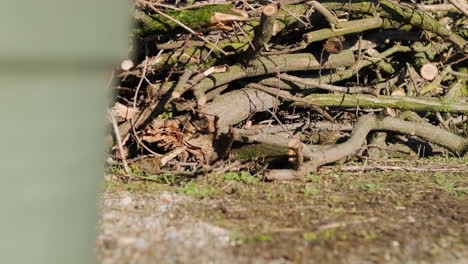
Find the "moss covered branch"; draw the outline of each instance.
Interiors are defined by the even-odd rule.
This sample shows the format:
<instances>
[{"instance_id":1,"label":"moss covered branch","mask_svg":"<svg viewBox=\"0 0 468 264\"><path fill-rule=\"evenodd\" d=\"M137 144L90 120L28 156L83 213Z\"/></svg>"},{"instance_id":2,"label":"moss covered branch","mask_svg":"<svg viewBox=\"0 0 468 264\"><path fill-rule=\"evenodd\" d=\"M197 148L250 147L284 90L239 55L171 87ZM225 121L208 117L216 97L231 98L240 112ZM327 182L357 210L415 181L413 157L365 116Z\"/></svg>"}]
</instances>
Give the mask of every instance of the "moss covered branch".
<instances>
[{"instance_id":1,"label":"moss covered branch","mask_svg":"<svg viewBox=\"0 0 468 264\"><path fill-rule=\"evenodd\" d=\"M166 10L164 13L186 25L189 25L192 29L197 30L203 29L212 25L217 22L214 18L216 13L228 14L238 16L240 18L244 16L240 13L235 11L232 4L227 4L223 5L208 5L197 8L185 10ZM159 14L151 14L149 15L140 11L135 11L133 16L140 26L136 33L142 34L146 34L154 32L170 32L179 28L180 28L180 25L169 19Z\"/></svg>"}]
</instances>

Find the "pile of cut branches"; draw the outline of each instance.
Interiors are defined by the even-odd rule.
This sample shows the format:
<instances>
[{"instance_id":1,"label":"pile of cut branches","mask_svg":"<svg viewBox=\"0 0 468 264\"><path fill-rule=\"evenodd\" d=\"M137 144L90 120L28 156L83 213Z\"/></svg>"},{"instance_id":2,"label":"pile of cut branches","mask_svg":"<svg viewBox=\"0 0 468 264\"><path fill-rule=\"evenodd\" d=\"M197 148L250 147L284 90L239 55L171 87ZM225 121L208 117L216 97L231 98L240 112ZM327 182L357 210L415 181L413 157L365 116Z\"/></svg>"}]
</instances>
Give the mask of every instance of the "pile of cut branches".
<instances>
[{"instance_id":1,"label":"pile of cut branches","mask_svg":"<svg viewBox=\"0 0 468 264\"><path fill-rule=\"evenodd\" d=\"M354 0L296 1L292 0L246 1L175 1L135 0L131 14L135 22L131 35L132 47L129 57L114 72L116 97L109 114L114 132L109 140L112 162L119 161L130 173L129 163L137 163L156 174L167 172L183 175L219 173L252 165L240 158L243 150L256 149L249 161L272 160L266 157L287 157L288 162L272 162L263 166L249 166L271 180L288 180L304 176L323 165L355 159L417 158L421 156L440 155L464 156L468 151L468 111L467 70L468 5L460 0L451 0L447 3L432 1Z\"/></svg>"}]
</instances>

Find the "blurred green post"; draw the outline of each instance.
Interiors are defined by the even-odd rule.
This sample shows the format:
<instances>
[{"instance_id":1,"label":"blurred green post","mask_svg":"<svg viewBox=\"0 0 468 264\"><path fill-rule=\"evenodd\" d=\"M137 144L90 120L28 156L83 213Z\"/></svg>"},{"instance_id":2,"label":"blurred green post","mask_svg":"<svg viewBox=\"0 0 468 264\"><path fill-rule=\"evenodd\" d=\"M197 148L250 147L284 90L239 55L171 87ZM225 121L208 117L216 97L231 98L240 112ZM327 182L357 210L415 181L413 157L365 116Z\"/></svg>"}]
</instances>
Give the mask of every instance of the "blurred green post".
<instances>
[{"instance_id":1,"label":"blurred green post","mask_svg":"<svg viewBox=\"0 0 468 264\"><path fill-rule=\"evenodd\" d=\"M2 1L0 15L0 165L0 263L17 264L81 264L96 263L95 254L97 199L102 186L104 157L103 137L106 112L106 97L109 93L107 83L113 66L126 56L128 39L128 1L96 0L46 0L42 1Z\"/></svg>"}]
</instances>

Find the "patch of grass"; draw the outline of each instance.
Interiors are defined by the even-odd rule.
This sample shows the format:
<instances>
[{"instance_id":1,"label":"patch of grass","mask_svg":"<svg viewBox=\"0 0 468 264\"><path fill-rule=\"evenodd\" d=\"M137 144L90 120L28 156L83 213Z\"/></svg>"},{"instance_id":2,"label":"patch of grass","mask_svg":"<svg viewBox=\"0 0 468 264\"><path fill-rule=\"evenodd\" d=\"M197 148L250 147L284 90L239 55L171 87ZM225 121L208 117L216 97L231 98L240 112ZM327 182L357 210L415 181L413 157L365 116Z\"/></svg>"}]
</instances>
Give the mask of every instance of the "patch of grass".
<instances>
[{"instance_id":1,"label":"patch of grass","mask_svg":"<svg viewBox=\"0 0 468 264\"><path fill-rule=\"evenodd\" d=\"M332 213L342 213L346 212L346 209L343 207L332 207L331 209L330 207L328 211Z\"/></svg>"},{"instance_id":2,"label":"patch of grass","mask_svg":"<svg viewBox=\"0 0 468 264\"><path fill-rule=\"evenodd\" d=\"M190 182L176 189L176 193L182 194L199 197L202 198L207 196L216 194L220 192L218 189L210 185L199 184L195 182Z\"/></svg>"},{"instance_id":3,"label":"patch of grass","mask_svg":"<svg viewBox=\"0 0 468 264\"><path fill-rule=\"evenodd\" d=\"M323 231L320 235L321 238L325 240L327 240L334 239L336 236L336 229L332 228L328 229L327 229Z\"/></svg>"},{"instance_id":4,"label":"patch of grass","mask_svg":"<svg viewBox=\"0 0 468 264\"><path fill-rule=\"evenodd\" d=\"M234 181L243 183L248 184L256 184L260 183L260 180L257 178L251 175L251 173L247 171L243 171L239 173L231 172L225 173L221 175L220 179L223 181Z\"/></svg>"},{"instance_id":5,"label":"patch of grass","mask_svg":"<svg viewBox=\"0 0 468 264\"><path fill-rule=\"evenodd\" d=\"M248 237L243 233L237 232L233 232L228 235L228 236L231 241L244 243L248 241Z\"/></svg>"},{"instance_id":6,"label":"patch of grass","mask_svg":"<svg viewBox=\"0 0 468 264\"><path fill-rule=\"evenodd\" d=\"M328 202L333 205L334 204L338 203L339 201L339 200L338 196L337 196L333 194L329 196L328 195L327 200Z\"/></svg>"},{"instance_id":7,"label":"patch of grass","mask_svg":"<svg viewBox=\"0 0 468 264\"><path fill-rule=\"evenodd\" d=\"M354 185L354 187L361 191L369 193L378 193L383 191L383 187L380 185L376 183L364 183L360 184Z\"/></svg>"},{"instance_id":8,"label":"patch of grass","mask_svg":"<svg viewBox=\"0 0 468 264\"><path fill-rule=\"evenodd\" d=\"M435 163L449 162L465 164L468 163L468 156L458 157L450 157L438 156L434 156L432 157L428 157L427 159L434 162Z\"/></svg>"},{"instance_id":9,"label":"patch of grass","mask_svg":"<svg viewBox=\"0 0 468 264\"><path fill-rule=\"evenodd\" d=\"M250 236L244 233L238 232L234 232L229 234L229 238L230 240L238 243L247 244L251 244L255 242L264 242L271 241L272 237L268 235L263 233L259 233L252 236Z\"/></svg>"},{"instance_id":10,"label":"patch of grass","mask_svg":"<svg viewBox=\"0 0 468 264\"><path fill-rule=\"evenodd\" d=\"M321 181L322 179L322 175L313 173L311 173L307 175L306 174L305 179L311 182L317 183Z\"/></svg>"},{"instance_id":11,"label":"patch of grass","mask_svg":"<svg viewBox=\"0 0 468 264\"><path fill-rule=\"evenodd\" d=\"M148 177L148 173L144 170L133 164L131 165L129 165L129 170L131 177L134 177L144 179L147 177ZM126 173L122 166L120 165L116 165L109 167L109 169L108 169L111 174L117 174L126 175Z\"/></svg>"},{"instance_id":12,"label":"patch of grass","mask_svg":"<svg viewBox=\"0 0 468 264\"><path fill-rule=\"evenodd\" d=\"M108 192L125 191L134 192L138 192L142 191L147 192L157 192L165 188L164 187L163 185L157 184L153 182L143 181L132 181L128 183L125 183L121 181L111 180L105 182L105 190Z\"/></svg>"},{"instance_id":13,"label":"patch of grass","mask_svg":"<svg viewBox=\"0 0 468 264\"><path fill-rule=\"evenodd\" d=\"M303 187L301 191L304 195L316 195L320 193L320 190L312 186L308 185L307 185Z\"/></svg>"},{"instance_id":14,"label":"patch of grass","mask_svg":"<svg viewBox=\"0 0 468 264\"><path fill-rule=\"evenodd\" d=\"M439 186L445 191L452 195L457 196L468 194L468 189L464 188L457 188L455 182L453 182L461 178L463 176L457 175L440 173L436 173L433 175L434 183L435 183Z\"/></svg>"}]
</instances>

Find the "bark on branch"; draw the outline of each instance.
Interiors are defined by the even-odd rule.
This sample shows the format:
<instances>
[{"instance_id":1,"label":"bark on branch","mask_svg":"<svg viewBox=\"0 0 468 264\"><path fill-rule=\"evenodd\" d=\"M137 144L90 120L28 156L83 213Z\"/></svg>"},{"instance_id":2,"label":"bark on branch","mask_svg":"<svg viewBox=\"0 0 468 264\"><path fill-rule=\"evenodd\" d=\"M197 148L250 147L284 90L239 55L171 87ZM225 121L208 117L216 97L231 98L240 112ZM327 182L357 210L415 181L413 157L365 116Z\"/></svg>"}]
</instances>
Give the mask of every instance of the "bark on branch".
<instances>
[{"instance_id":1,"label":"bark on branch","mask_svg":"<svg viewBox=\"0 0 468 264\"><path fill-rule=\"evenodd\" d=\"M435 112L446 112L453 113L468 114L468 103L463 101L455 102L449 102L437 98L427 97L385 96L378 96L378 97L367 95L358 94L354 95L346 94L312 94L305 97L307 101L318 106L327 107L348 107L353 108L357 107L362 108L378 108L389 107L397 109L414 111ZM295 103L296 105L300 105L300 103Z\"/></svg>"},{"instance_id":2,"label":"bark on branch","mask_svg":"<svg viewBox=\"0 0 468 264\"><path fill-rule=\"evenodd\" d=\"M345 22L338 23L337 26L340 29L333 29L327 28L315 31L310 32L303 35L303 38L306 43L310 43L330 38L331 37L335 37L353 33L363 32L364 31L381 27L383 21L380 17L376 16L376 17L362 19Z\"/></svg>"}]
</instances>

